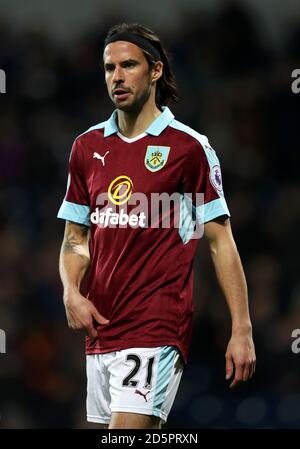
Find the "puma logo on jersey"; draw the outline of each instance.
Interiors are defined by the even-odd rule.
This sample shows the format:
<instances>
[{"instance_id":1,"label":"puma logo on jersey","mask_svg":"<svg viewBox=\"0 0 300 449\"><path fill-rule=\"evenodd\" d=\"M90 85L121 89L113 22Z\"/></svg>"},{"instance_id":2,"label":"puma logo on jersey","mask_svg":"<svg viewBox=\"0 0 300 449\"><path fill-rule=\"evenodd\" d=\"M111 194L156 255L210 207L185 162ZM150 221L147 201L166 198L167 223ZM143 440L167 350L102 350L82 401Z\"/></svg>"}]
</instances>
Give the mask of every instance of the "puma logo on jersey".
<instances>
[{"instance_id":1,"label":"puma logo on jersey","mask_svg":"<svg viewBox=\"0 0 300 449\"><path fill-rule=\"evenodd\" d=\"M145 394L141 392L142 391L136 389L135 391L135 395L136 394L143 396L146 402L148 402L146 397L149 392L150 394L150 391L147 391Z\"/></svg>"},{"instance_id":2,"label":"puma logo on jersey","mask_svg":"<svg viewBox=\"0 0 300 449\"><path fill-rule=\"evenodd\" d=\"M102 162L103 166L105 166L104 160L105 156L110 152L108 150L104 155L104 156L99 155L96 151L95 153L94 151L93 158L100 159Z\"/></svg>"}]
</instances>

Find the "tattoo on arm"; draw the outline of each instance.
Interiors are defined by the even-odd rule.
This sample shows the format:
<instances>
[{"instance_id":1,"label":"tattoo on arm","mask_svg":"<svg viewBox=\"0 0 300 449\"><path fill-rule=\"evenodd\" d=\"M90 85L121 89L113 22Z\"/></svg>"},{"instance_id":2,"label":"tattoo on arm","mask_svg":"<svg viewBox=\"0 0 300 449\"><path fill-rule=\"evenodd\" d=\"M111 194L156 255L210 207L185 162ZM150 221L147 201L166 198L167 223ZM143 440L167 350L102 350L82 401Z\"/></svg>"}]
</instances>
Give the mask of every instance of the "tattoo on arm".
<instances>
[{"instance_id":1,"label":"tattoo on arm","mask_svg":"<svg viewBox=\"0 0 300 449\"><path fill-rule=\"evenodd\" d=\"M88 226L66 222L66 228L62 248L64 253L71 253L90 258L88 245L89 235L89 230Z\"/></svg>"}]
</instances>

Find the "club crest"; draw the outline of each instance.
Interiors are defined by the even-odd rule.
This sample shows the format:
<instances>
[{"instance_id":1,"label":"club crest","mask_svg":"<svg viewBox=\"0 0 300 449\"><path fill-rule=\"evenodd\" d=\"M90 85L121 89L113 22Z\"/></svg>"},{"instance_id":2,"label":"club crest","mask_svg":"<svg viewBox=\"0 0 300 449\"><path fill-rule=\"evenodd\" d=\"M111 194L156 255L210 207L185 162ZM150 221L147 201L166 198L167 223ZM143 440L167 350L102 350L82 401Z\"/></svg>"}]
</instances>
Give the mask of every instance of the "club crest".
<instances>
[{"instance_id":1,"label":"club crest","mask_svg":"<svg viewBox=\"0 0 300 449\"><path fill-rule=\"evenodd\" d=\"M170 147L158 146L148 146L147 149L145 157L145 165L148 170L152 172L154 172L158 171L164 167L165 166L168 159L169 151L170 151Z\"/></svg>"}]
</instances>

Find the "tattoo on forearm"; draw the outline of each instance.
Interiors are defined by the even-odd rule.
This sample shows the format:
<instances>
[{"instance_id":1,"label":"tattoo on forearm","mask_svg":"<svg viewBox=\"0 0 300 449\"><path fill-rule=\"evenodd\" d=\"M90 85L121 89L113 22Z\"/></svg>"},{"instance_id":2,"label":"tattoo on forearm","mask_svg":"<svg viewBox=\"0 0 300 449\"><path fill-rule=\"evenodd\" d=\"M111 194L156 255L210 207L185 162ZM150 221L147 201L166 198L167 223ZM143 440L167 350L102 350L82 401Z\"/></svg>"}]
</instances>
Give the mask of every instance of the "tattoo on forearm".
<instances>
[{"instance_id":1,"label":"tattoo on forearm","mask_svg":"<svg viewBox=\"0 0 300 449\"><path fill-rule=\"evenodd\" d=\"M65 234L62 248L64 253L72 253L89 258L88 239L89 229L85 226L76 225L76 232L70 225L67 229Z\"/></svg>"}]
</instances>

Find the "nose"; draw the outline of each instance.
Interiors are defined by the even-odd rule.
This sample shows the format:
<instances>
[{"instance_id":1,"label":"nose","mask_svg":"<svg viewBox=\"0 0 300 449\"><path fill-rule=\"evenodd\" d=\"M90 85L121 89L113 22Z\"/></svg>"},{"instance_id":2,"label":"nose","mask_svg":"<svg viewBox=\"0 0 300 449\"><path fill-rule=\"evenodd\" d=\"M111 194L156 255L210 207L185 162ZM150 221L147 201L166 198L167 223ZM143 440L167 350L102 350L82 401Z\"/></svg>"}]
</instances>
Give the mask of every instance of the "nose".
<instances>
[{"instance_id":1,"label":"nose","mask_svg":"<svg viewBox=\"0 0 300 449\"><path fill-rule=\"evenodd\" d=\"M113 83L117 83L124 82L124 72L121 66L116 66L113 74L113 78L112 79Z\"/></svg>"}]
</instances>

